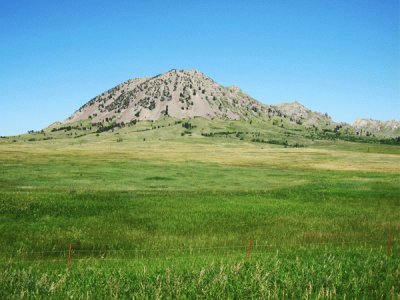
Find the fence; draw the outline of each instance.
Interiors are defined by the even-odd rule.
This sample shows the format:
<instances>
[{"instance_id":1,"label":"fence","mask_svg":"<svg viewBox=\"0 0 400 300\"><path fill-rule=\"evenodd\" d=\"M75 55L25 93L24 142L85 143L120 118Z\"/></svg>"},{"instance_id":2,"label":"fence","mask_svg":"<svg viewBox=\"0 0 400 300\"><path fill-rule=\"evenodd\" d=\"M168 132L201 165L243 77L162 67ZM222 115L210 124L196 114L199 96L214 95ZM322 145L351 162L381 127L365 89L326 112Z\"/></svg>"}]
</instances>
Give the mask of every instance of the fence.
<instances>
[{"instance_id":1,"label":"fence","mask_svg":"<svg viewBox=\"0 0 400 300\"><path fill-rule=\"evenodd\" d=\"M374 251L385 254L390 257L394 246L396 250L400 246L399 239L389 235L386 240L379 240L331 242L295 243L291 243L276 245L269 244L264 241L250 240L246 243L235 245L230 245L202 247L196 247L190 246L186 247L166 248L128 249L84 249L76 248L72 242L68 243L65 250L45 251L20 251L3 255L5 260L22 261L26 260L31 261L39 260L50 261L65 261L69 272L71 266L71 261L76 260L98 259L105 260L122 260L152 258L175 257L183 257L199 255L215 255L216 257L230 255L242 255L244 258L251 259L252 254L257 254L275 251L312 250L323 251L323 247L327 250L341 250L356 251L361 249Z\"/></svg>"}]
</instances>

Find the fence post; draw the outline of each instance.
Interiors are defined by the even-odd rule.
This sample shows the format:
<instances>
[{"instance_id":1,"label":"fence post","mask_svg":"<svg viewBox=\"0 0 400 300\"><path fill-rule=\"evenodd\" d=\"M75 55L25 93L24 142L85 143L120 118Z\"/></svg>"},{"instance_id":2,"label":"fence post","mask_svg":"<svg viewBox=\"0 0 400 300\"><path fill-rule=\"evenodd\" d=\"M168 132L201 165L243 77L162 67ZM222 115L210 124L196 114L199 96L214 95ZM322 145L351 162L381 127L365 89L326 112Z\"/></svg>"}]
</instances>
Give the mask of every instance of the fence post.
<instances>
[{"instance_id":1,"label":"fence post","mask_svg":"<svg viewBox=\"0 0 400 300\"><path fill-rule=\"evenodd\" d=\"M68 262L68 272L70 272L70 263L72 251L72 242L70 242L69 247Z\"/></svg>"},{"instance_id":2,"label":"fence post","mask_svg":"<svg viewBox=\"0 0 400 300\"><path fill-rule=\"evenodd\" d=\"M387 252L387 253L390 258L391 250L390 248L391 244L390 246L391 242L391 237L389 234L388 237Z\"/></svg>"},{"instance_id":3,"label":"fence post","mask_svg":"<svg viewBox=\"0 0 400 300\"><path fill-rule=\"evenodd\" d=\"M249 260L250 258L251 251L252 245L252 240L249 240L248 252L247 257Z\"/></svg>"}]
</instances>

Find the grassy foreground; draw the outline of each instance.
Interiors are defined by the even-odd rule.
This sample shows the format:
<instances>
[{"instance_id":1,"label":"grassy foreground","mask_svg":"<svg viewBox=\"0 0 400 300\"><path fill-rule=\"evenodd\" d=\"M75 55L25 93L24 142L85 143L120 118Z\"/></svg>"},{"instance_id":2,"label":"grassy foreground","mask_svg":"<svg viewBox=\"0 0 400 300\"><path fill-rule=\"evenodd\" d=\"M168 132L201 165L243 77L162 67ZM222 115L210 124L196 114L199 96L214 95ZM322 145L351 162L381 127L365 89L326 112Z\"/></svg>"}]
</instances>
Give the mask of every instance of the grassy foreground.
<instances>
[{"instance_id":1,"label":"grassy foreground","mask_svg":"<svg viewBox=\"0 0 400 300\"><path fill-rule=\"evenodd\" d=\"M119 143L112 133L103 137L52 140L29 143L0 143L0 268L0 298L232 298L387 298L398 299L400 295L400 148L396 146L321 142L305 148L287 148L277 145L259 144L225 138L183 137L161 141L145 132L130 139L128 134ZM71 271L67 272L68 245L71 240L73 247ZM387 235L392 235L391 257L387 256ZM247 258L249 239L253 242L251 256Z\"/></svg>"}]
</instances>

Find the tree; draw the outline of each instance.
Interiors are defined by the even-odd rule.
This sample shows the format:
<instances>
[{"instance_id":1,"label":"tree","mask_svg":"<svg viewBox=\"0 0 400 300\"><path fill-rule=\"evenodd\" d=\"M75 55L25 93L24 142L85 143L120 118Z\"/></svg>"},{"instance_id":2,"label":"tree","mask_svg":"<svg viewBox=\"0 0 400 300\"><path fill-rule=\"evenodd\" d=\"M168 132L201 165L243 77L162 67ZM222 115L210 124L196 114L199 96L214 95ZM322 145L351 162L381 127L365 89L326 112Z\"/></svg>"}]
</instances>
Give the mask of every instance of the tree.
<instances>
[{"instance_id":1,"label":"tree","mask_svg":"<svg viewBox=\"0 0 400 300\"><path fill-rule=\"evenodd\" d=\"M189 122L184 122L183 124L182 122L182 127L186 128L187 129L191 129L192 128L192 124Z\"/></svg>"}]
</instances>

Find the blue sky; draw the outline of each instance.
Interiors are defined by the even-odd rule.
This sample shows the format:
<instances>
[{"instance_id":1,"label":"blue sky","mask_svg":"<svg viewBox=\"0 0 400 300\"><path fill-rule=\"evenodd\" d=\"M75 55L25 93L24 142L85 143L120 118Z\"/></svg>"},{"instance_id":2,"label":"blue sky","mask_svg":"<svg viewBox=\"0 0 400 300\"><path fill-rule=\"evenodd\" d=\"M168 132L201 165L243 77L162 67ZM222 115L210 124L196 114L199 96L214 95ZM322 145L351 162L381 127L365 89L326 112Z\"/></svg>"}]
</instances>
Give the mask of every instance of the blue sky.
<instances>
[{"instance_id":1,"label":"blue sky","mask_svg":"<svg viewBox=\"0 0 400 300\"><path fill-rule=\"evenodd\" d=\"M89 99L123 81L133 77L151 76L173 69L198 69L223 85L237 85L256 99L268 104L297 100L313 110L329 113L335 120L350 122L359 117L382 119L400 119L400 0L370 1L338 0L292 1L286 0L266 1L192 1L188 0L164 1L14 1L1 0L0 5L0 102L1 111L0 135L19 134L31 129L38 130L57 120L64 120Z\"/></svg>"}]
</instances>

